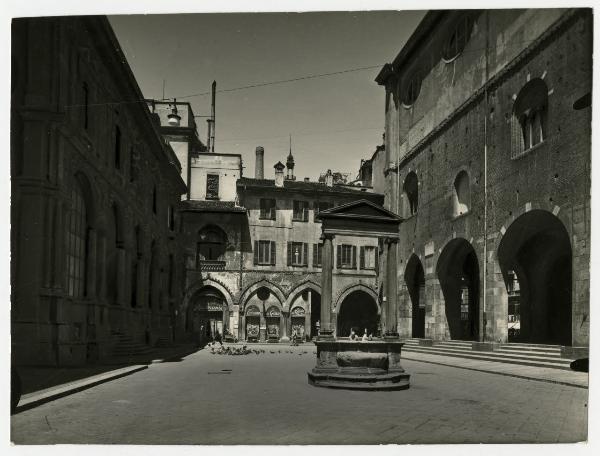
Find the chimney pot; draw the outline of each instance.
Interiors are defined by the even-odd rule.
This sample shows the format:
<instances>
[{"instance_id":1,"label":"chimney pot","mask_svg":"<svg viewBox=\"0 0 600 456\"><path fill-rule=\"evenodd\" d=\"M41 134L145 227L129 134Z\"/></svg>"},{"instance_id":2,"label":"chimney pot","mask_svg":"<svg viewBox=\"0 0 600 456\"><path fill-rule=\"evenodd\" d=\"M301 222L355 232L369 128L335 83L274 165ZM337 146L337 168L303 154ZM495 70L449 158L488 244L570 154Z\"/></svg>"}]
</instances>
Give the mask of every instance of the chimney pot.
<instances>
[{"instance_id":1,"label":"chimney pot","mask_svg":"<svg viewBox=\"0 0 600 456\"><path fill-rule=\"evenodd\" d=\"M331 169L328 169L326 174L325 177L325 182L327 187L332 187L333 185L333 175Z\"/></svg>"}]
</instances>

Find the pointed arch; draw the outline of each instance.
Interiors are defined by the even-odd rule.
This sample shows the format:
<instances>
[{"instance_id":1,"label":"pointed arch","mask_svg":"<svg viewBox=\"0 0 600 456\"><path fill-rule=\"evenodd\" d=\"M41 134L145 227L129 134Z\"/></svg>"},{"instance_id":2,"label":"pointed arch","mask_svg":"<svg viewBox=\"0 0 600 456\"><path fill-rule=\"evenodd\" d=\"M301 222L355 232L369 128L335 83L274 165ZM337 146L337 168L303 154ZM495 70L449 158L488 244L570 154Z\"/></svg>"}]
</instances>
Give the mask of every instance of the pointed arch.
<instances>
[{"instance_id":1,"label":"pointed arch","mask_svg":"<svg viewBox=\"0 0 600 456\"><path fill-rule=\"evenodd\" d=\"M233 295L227 286L226 286L221 282L211 278L207 278L202 280L195 283L188 288L185 293L182 302L182 307L184 310L187 309L191 301L196 293L202 289L209 286L214 288L220 292L224 297L228 307L230 311L233 311L234 302L232 297Z\"/></svg>"},{"instance_id":2,"label":"pointed arch","mask_svg":"<svg viewBox=\"0 0 600 456\"><path fill-rule=\"evenodd\" d=\"M312 290L320 294L321 294L321 288L318 284L311 280L306 280L295 287L289 294L284 304L284 309L290 309L290 307L294 302L297 297L302 293L307 290Z\"/></svg>"},{"instance_id":3,"label":"pointed arch","mask_svg":"<svg viewBox=\"0 0 600 456\"><path fill-rule=\"evenodd\" d=\"M363 284L356 284L346 288L339 293L337 298L335 301L335 305L333 309L334 313L338 313L341 304L347 296L355 291L362 291L366 293L372 297L377 307L377 314L380 315L381 313L381 308L378 297L377 291Z\"/></svg>"},{"instance_id":4,"label":"pointed arch","mask_svg":"<svg viewBox=\"0 0 600 456\"><path fill-rule=\"evenodd\" d=\"M245 289L240 296L239 301L240 306L245 307L246 304L251 296L255 293L261 288L266 288L274 294L278 299L280 304L283 308L285 302L286 302L284 294L280 287L274 283L264 278L259 281L252 284Z\"/></svg>"}]
</instances>

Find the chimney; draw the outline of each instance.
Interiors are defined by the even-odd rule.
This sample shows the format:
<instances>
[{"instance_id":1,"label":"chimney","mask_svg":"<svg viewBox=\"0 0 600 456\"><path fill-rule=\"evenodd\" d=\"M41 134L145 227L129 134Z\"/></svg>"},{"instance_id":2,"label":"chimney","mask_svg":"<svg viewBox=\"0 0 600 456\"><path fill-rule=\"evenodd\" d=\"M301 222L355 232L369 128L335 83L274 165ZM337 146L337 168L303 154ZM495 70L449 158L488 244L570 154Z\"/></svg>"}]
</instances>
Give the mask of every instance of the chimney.
<instances>
[{"instance_id":1,"label":"chimney","mask_svg":"<svg viewBox=\"0 0 600 456\"><path fill-rule=\"evenodd\" d=\"M325 182L327 187L332 187L333 185L333 175L331 170L329 168L325 176Z\"/></svg>"},{"instance_id":2,"label":"chimney","mask_svg":"<svg viewBox=\"0 0 600 456\"><path fill-rule=\"evenodd\" d=\"M264 179L264 148L261 146L257 146L255 152L256 156L255 167L255 178L258 179Z\"/></svg>"},{"instance_id":3,"label":"chimney","mask_svg":"<svg viewBox=\"0 0 600 456\"><path fill-rule=\"evenodd\" d=\"M284 185L284 173L285 165L284 165L279 161L274 165L275 171L275 186L278 187L283 187Z\"/></svg>"}]
</instances>

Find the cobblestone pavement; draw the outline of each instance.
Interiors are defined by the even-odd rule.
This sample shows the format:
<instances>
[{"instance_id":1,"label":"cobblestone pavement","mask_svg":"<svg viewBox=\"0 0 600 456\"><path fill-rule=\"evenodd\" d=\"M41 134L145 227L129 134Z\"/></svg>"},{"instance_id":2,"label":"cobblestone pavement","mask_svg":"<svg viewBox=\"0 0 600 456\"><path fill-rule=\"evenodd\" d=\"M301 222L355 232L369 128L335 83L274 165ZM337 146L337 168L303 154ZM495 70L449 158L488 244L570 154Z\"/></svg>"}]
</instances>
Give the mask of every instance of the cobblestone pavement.
<instances>
[{"instance_id":1,"label":"cobblestone pavement","mask_svg":"<svg viewBox=\"0 0 600 456\"><path fill-rule=\"evenodd\" d=\"M212 355L205 349L178 362L155 364L143 371L14 415L11 419L11 440L17 444L74 443L166 444L318 444L568 442L585 440L587 433L587 389L516 378L406 360L403 365L411 375L410 390L391 392L369 392L323 389L308 385L306 372L315 364L314 346L294 347L295 353L284 353L291 347L277 346L259 355L234 356Z\"/></svg>"}]
</instances>

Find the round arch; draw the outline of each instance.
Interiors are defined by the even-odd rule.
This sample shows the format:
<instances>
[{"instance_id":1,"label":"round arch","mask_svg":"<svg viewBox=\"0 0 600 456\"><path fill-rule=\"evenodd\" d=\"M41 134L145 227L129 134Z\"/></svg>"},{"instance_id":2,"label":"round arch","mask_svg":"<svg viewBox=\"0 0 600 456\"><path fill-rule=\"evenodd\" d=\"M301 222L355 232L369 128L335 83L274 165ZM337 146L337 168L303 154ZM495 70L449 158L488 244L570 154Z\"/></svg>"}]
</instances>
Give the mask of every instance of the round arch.
<instances>
[{"instance_id":1,"label":"round arch","mask_svg":"<svg viewBox=\"0 0 600 456\"><path fill-rule=\"evenodd\" d=\"M335 302L335 306L333 308L333 312L338 313L341 305L347 296L355 291L362 291L372 297L375 304L377 308L377 315L381 315L381 309L379 301L377 292L371 288L363 284L357 284L348 287L341 292Z\"/></svg>"},{"instance_id":2,"label":"round arch","mask_svg":"<svg viewBox=\"0 0 600 456\"><path fill-rule=\"evenodd\" d=\"M88 225L93 228L98 228L99 220L99 216L96 202L98 201L98 197L94 188L90 183L90 180L84 171L78 170L73 175L73 184L78 185L82 192L85 200L87 221Z\"/></svg>"},{"instance_id":3,"label":"round arch","mask_svg":"<svg viewBox=\"0 0 600 456\"><path fill-rule=\"evenodd\" d=\"M340 302L336 320L336 331L337 337L346 337L350 335L351 330L355 331L357 335L361 336L366 328L367 334L377 335L379 328L380 319L379 308L376 297L362 289L355 289L344 295L344 297Z\"/></svg>"},{"instance_id":4,"label":"round arch","mask_svg":"<svg viewBox=\"0 0 600 456\"><path fill-rule=\"evenodd\" d=\"M424 271L422 263L418 256L413 253L407 262L404 274L404 279L412 305L412 337L417 338L425 338L425 286Z\"/></svg>"},{"instance_id":5,"label":"round arch","mask_svg":"<svg viewBox=\"0 0 600 456\"><path fill-rule=\"evenodd\" d=\"M479 316L480 272L479 262L475 250L470 242L463 238L454 238L444 246L438 259L436 267L436 274L440 283L444 299L446 319L451 340L477 340L479 336Z\"/></svg>"},{"instance_id":6,"label":"round arch","mask_svg":"<svg viewBox=\"0 0 600 456\"><path fill-rule=\"evenodd\" d=\"M568 345L572 344L572 247L569 234L563 222L552 213L541 209L535 209L526 212L514 219L503 234L498 247L498 260L507 291L506 315L509 341Z\"/></svg>"}]
</instances>

